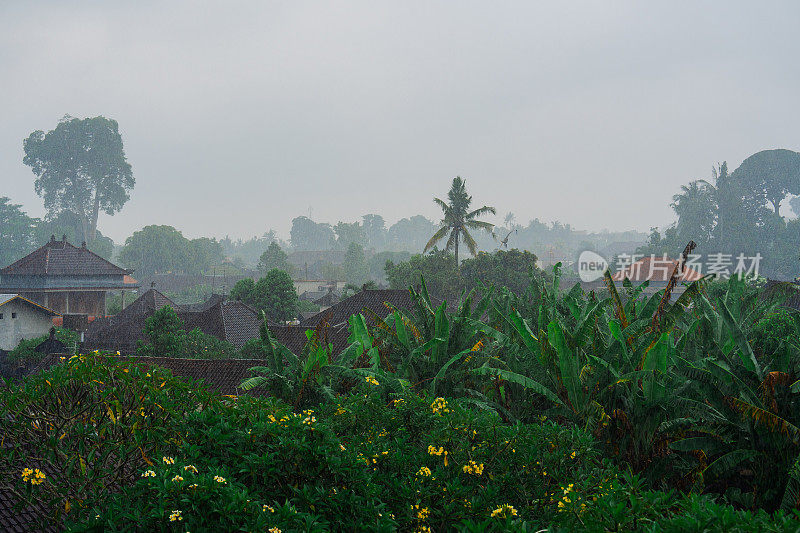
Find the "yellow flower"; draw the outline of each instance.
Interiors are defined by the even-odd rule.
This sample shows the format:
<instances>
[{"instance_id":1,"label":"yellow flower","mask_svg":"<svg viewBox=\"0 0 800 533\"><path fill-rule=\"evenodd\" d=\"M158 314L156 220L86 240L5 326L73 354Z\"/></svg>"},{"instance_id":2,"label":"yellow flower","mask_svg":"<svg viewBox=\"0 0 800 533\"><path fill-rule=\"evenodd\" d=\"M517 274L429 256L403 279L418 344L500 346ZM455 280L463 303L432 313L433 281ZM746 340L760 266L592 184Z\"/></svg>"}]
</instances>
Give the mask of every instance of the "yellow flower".
<instances>
[{"instance_id":1,"label":"yellow flower","mask_svg":"<svg viewBox=\"0 0 800 533\"><path fill-rule=\"evenodd\" d=\"M181 521L183 520L182 514L180 510L175 510L170 514L169 518L170 522Z\"/></svg>"},{"instance_id":2,"label":"yellow flower","mask_svg":"<svg viewBox=\"0 0 800 533\"><path fill-rule=\"evenodd\" d=\"M166 464L172 465L175 462L173 458L164 456L163 458L162 456L162 461Z\"/></svg>"},{"instance_id":3,"label":"yellow flower","mask_svg":"<svg viewBox=\"0 0 800 533\"><path fill-rule=\"evenodd\" d=\"M194 473L198 473L198 471L196 467L192 465L187 465L183 467L185 471L189 471Z\"/></svg>"},{"instance_id":4,"label":"yellow flower","mask_svg":"<svg viewBox=\"0 0 800 533\"><path fill-rule=\"evenodd\" d=\"M190 487L187 488L194 489L192 488L196 488L199 486L195 483L192 484L188 486Z\"/></svg>"},{"instance_id":5,"label":"yellow flower","mask_svg":"<svg viewBox=\"0 0 800 533\"><path fill-rule=\"evenodd\" d=\"M422 466L418 471L416 475L419 477L430 477L431 475L431 471L428 467Z\"/></svg>"},{"instance_id":6,"label":"yellow flower","mask_svg":"<svg viewBox=\"0 0 800 533\"><path fill-rule=\"evenodd\" d=\"M426 507L424 508L423 508L418 511L417 518L420 520L425 520L430 516L430 512L428 508Z\"/></svg>"},{"instance_id":7,"label":"yellow flower","mask_svg":"<svg viewBox=\"0 0 800 533\"><path fill-rule=\"evenodd\" d=\"M472 460L467 464L462 467L463 472L470 474L478 476L482 475L484 468L483 463L479 464Z\"/></svg>"},{"instance_id":8,"label":"yellow flower","mask_svg":"<svg viewBox=\"0 0 800 533\"><path fill-rule=\"evenodd\" d=\"M341 443L339 446L341 451L345 451L346 449Z\"/></svg>"},{"instance_id":9,"label":"yellow flower","mask_svg":"<svg viewBox=\"0 0 800 533\"><path fill-rule=\"evenodd\" d=\"M434 414L443 413L449 413L450 411L448 407L447 403L445 399L441 397L437 397L430 406Z\"/></svg>"},{"instance_id":10,"label":"yellow flower","mask_svg":"<svg viewBox=\"0 0 800 533\"><path fill-rule=\"evenodd\" d=\"M26 468L22 472L22 478L25 483L29 482L33 485L38 485L44 482L46 475L38 468L34 469Z\"/></svg>"},{"instance_id":11,"label":"yellow flower","mask_svg":"<svg viewBox=\"0 0 800 533\"><path fill-rule=\"evenodd\" d=\"M340 407L336 410L335 415L341 415L347 412L344 408Z\"/></svg>"},{"instance_id":12,"label":"yellow flower","mask_svg":"<svg viewBox=\"0 0 800 533\"><path fill-rule=\"evenodd\" d=\"M277 527L273 527L268 530L269 533L282 533L282 530L280 529L276 526Z\"/></svg>"},{"instance_id":13,"label":"yellow flower","mask_svg":"<svg viewBox=\"0 0 800 533\"><path fill-rule=\"evenodd\" d=\"M499 517L506 518L518 515L518 511L514 507L509 504L504 504L492 511L491 516L493 518Z\"/></svg>"},{"instance_id":14,"label":"yellow flower","mask_svg":"<svg viewBox=\"0 0 800 533\"><path fill-rule=\"evenodd\" d=\"M156 477L156 475L154 471L152 470L147 470L140 476L145 478L150 477Z\"/></svg>"},{"instance_id":15,"label":"yellow flower","mask_svg":"<svg viewBox=\"0 0 800 533\"><path fill-rule=\"evenodd\" d=\"M378 386L380 384L379 383L374 377L370 376L366 376L365 379L366 382L374 386Z\"/></svg>"},{"instance_id":16,"label":"yellow flower","mask_svg":"<svg viewBox=\"0 0 800 533\"><path fill-rule=\"evenodd\" d=\"M172 478L172 482L181 482L185 479L179 475L177 475Z\"/></svg>"},{"instance_id":17,"label":"yellow flower","mask_svg":"<svg viewBox=\"0 0 800 533\"><path fill-rule=\"evenodd\" d=\"M226 484L227 482L225 478L217 475L215 475L213 479L217 482L222 484Z\"/></svg>"},{"instance_id":18,"label":"yellow flower","mask_svg":"<svg viewBox=\"0 0 800 533\"><path fill-rule=\"evenodd\" d=\"M432 531L430 527L426 525L420 525L416 531L416 533L432 533Z\"/></svg>"},{"instance_id":19,"label":"yellow flower","mask_svg":"<svg viewBox=\"0 0 800 533\"><path fill-rule=\"evenodd\" d=\"M264 512L268 511L272 513L276 512L275 511L274 508L270 506L265 504L264 506L263 504L262 511Z\"/></svg>"}]
</instances>

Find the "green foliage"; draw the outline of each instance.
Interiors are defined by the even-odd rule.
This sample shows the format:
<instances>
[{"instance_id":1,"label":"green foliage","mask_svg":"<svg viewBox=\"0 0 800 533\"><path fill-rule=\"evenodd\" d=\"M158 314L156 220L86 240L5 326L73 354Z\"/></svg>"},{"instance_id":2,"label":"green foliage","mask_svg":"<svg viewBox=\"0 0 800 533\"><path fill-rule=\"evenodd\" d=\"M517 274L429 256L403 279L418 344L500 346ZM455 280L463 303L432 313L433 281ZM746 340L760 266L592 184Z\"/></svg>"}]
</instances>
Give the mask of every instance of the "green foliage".
<instances>
[{"instance_id":1,"label":"green foliage","mask_svg":"<svg viewBox=\"0 0 800 533\"><path fill-rule=\"evenodd\" d=\"M435 250L425 255L414 255L408 260L396 264L388 260L385 265L386 277L391 288L398 289L406 289L411 286L418 287L422 278L424 278L431 293L451 301L456 300L462 289L452 253L444 251Z\"/></svg>"},{"instance_id":2,"label":"green foliage","mask_svg":"<svg viewBox=\"0 0 800 533\"><path fill-rule=\"evenodd\" d=\"M43 336L31 339L24 339L11 351L8 354L9 360L22 362L40 360L44 355L35 351L36 346L49 339L49 335L43 335ZM76 347L79 337L78 333L68 329L57 327L55 330L55 338L69 347Z\"/></svg>"},{"instance_id":3,"label":"green foliage","mask_svg":"<svg viewBox=\"0 0 800 533\"><path fill-rule=\"evenodd\" d=\"M369 269L363 247L357 243L353 242L348 246L343 265L345 279L349 284L360 285L368 281L369 275Z\"/></svg>"},{"instance_id":4,"label":"green foliage","mask_svg":"<svg viewBox=\"0 0 800 533\"><path fill-rule=\"evenodd\" d=\"M31 250L35 244L34 234L36 219L31 218L21 209L22 205L12 204L8 197L0 197L0 264L7 265L18 259Z\"/></svg>"},{"instance_id":5,"label":"green foliage","mask_svg":"<svg viewBox=\"0 0 800 533\"><path fill-rule=\"evenodd\" d=\"M276 269L284 271L291 274L294 268L288 261L288 256L274 240L260 257L257 269L262 275L266 274L271 270Z\"/></svg>"},{"instance_id":6,"label":"green foliage","mask_svg":"<svg viewBox=\"0 0 800 533\"><path fill-rule=\"evenodd\" d=\"M65 516L82 516L90 502L105 500L112 492L139 479L144 468L167 453L180 434L176 425L188 413L210 402L212 398L201 389L183 381L172 378L169 372L158 368L142 368L125 360L89 355L75 356L43 373L0 388L0 410L3 414L3 447L0 456L0 474L4 493L21 501L38 505L42 512L39 518L50 524L61 522ZM38 469L46 475L40 484L25 482L22 473L25 468Z\"/></svg>"},{"instance_id":7,"label":"green foliage","mask_svg":"<svg viewBox=\"0 0 800 533\"><path fill-rule=\"evenodd\" d=\"M186 333L184 338L183 353L183 357L203 359L227 359L239 357L239 353L233 345L212 335L207 334L196 328Z\"/></svg>"},{"instance_id":8,"label":"green foliage","mask_svg":"<svg viewBox=\"0 0 800 533\"><path fill-rule=\"evenodd\" d=\"M166 305L158 310L145 320L145 327L143 332L147 337L149 342L138 341L138 353L144 356L167 357L179 357L184 353L186 332L183 328L183 322L171 306Z\"/></svg>"},{"instance_id":9,"label":"green foliage","mask_svg":"<svg viewBox=\"0 0 800 533\"><path fill-rule=\"evenodd\" d=\"M284 271L273 269L256 282L250 278L246 278L237 282L231 291L231 298L244 302L260 311L264 311L270 320L278 322L293 320L298 316L300 302L293 283L289 275Z\"/></svg>"},{"instance_id":10,"label":"green foliage","mask_svg":"<svg viewBox=\"0 0 800 533\"><path fill-rule=\"evenodd\" d=\"M293 250L325 250L333 248L336 241L333 229L331 228L330 224L316 223L307 217L301 216L292 220L292 227L290 231L290 239Z\"/></svg>"},{"instance_id":11,"label":"green foliage","mask_svg":"<svg viewBox=\"0 0 800 533\"><path fill-rule=\"evenodd\" d=\"M126 159L117 122L100 116L83 120L66 116L50 132L34 131L23 143L25 155L23 162L30 167L37 177L34 184L36 192L44 199L45 207L52 217L66 210L79 218L86 241L90 243L95 239L98 215L101 210L110 215L119 211L128 200L135 183L130 165Z\"/></svg>"},{"instance_id":12,"label":"green foliage","mask_svg":"<svg viewBox=\"0 0 800 533\"><path fill-rule=\"evenodd\" d=\"M414 255L408 260L397 263L388 260L385 265L386 277L391 288L400 289L419 286L421 278L424 278L431 293L452 302L458 300L463 292L490 286L504 287L519 295L527 290L531 282L531 272L536 277L543 277L544 273L536 267L536 256L530 252L513 249L508 251L500 250L493 253L479 252L476 257L462 260L460 273L456 271L452 255L445 251L436 250L424 255Z\"/></svg>"},{"instance_id":13,"label":"green foliage","mask_svg":"<svg viewBox=\"0 0 800 533\"><path fill-rule=\"evenodd\" d=\"M438 198L433 199L442 210L444 215L439 229L430 239L422 252L427 252L438 242L448 237L445 250L454 250L456 269L459 269L459 244L462 240L474 257L477 253L477 243L468 230L481 230L492 233L494 225L487 222L477 220L477 217L490 213L496 214L495 208L486 206L470 211L472 197L467 194L464 180L458 176L453 179L448 196L448 203Z\"/></svg>"},{"instance_id":14,"label":"green foliage","mask_svg":"<svg viewBox=\"0 0 800 533\"><path fill-rule=\"evenodd\" d=\"M191 274L198 274L223 261L222 245L214 239L202 238L191 240L184 237L180 231L170 226L149 225L128 237L120 253L120 261L127 266L134 269L140 274L148 275L157 273L176 272Z\"/></svg>"}]
</instances>

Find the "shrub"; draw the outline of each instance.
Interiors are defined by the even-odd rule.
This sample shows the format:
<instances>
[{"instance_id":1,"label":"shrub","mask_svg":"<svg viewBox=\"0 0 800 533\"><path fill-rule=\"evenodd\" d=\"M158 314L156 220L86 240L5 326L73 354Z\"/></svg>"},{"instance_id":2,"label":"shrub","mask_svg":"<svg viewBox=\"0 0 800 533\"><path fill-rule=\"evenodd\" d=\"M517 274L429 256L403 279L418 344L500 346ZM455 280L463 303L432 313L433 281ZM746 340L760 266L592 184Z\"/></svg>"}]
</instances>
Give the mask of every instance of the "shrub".
<instances>
[{"instance_id":1,"label":"shrub","mask_svg":"<svg viewBox=\"0 0 800 533\"><path fill-rule=\"evenodd\" d=\"M128 361L92 354L72 357L44 372L0 389L0 410L3 414L2 425L3 448L0 457L0 477L3 481L3 489L18 499L37 505L44 510L43 520L55 521L63 514L80 516L85 502L101 501L112 491L137 479L143 467L153 462L163 452L168 452L180 435L176 430L174 422L213 400L210 394L188 382L173 378L168 371L158 368L149 369ZM25 468L44 472L43 483L26 482Z\"/></svg>"}]
</instances>

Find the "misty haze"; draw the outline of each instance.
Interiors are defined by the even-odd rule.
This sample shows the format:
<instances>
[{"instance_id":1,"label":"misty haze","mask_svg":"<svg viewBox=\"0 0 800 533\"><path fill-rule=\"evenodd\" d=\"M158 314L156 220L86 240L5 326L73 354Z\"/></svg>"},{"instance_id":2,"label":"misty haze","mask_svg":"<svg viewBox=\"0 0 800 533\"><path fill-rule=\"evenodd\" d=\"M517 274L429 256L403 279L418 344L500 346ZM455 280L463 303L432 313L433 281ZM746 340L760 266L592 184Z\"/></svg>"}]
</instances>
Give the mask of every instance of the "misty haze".
<instances>
[{"instance_id":1,"label":"misty haze","mask_svg":"<svg viewBox=\"0 0 800 533\"><path fill-rule=\"evenodd\" d=\"M0 509L0 531L26 531L800 531L800 155L797 52L800 6L790 2L622 3L358 2L7 2L0 5Z\"/></svg>"}]
</instances>

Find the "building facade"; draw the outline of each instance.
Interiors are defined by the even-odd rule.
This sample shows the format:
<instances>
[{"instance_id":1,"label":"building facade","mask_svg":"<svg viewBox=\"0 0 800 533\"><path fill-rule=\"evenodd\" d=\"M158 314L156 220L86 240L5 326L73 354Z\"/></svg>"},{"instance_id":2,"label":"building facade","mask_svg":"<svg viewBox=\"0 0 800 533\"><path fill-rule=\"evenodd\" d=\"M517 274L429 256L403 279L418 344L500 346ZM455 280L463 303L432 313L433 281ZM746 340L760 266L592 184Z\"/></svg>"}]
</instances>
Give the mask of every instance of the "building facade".
<instances>
[{"instance_id":1,"label":"building facade","mask_svg":"<svg viewBox=\"0 0 800 533\"><path fill-rule=\"evenodd\" d=\"M59 241L53 236L48 243L23 258L0 270L0 293L17 293L25 298L61 314L85 314L91 316L104 316L106 312L106 294L110 291L118 291L123 292L137 289L138 285L129 275L133 272L117 266L88 250L84 243L80 248L70 244L65 237Z\"/></svg>"},{"instance_id":2,"label":"building facade","mask_svg":"<svg viewBox=\"0 0 800 533\"><path fill-rule=\"evenodd\" d=\"M24 339L32 339L46 335L53 325L52 318L58 314L16 294L0 294L0 350L11 351Z\"/></svg>"}]
</instances>

